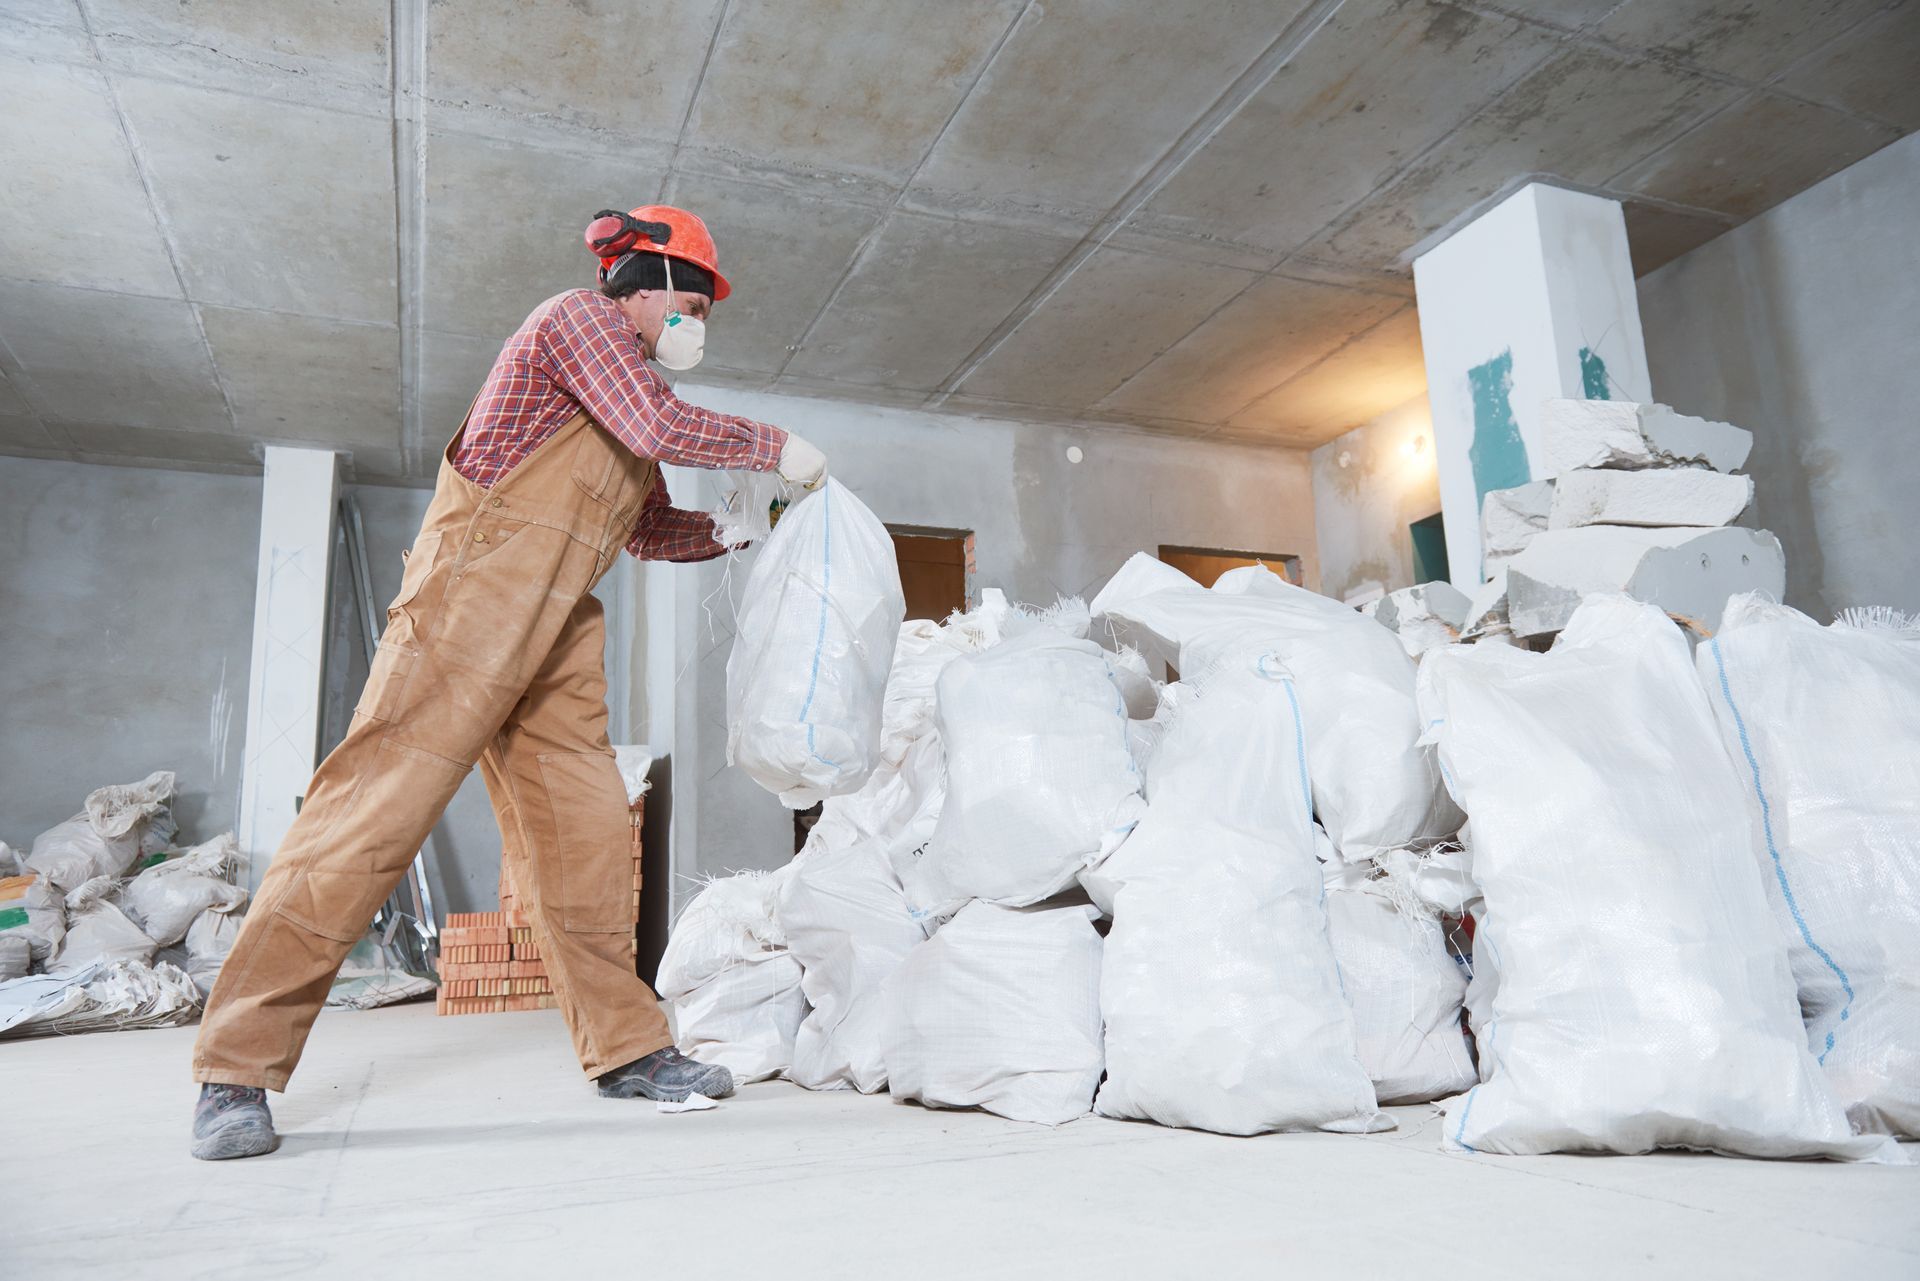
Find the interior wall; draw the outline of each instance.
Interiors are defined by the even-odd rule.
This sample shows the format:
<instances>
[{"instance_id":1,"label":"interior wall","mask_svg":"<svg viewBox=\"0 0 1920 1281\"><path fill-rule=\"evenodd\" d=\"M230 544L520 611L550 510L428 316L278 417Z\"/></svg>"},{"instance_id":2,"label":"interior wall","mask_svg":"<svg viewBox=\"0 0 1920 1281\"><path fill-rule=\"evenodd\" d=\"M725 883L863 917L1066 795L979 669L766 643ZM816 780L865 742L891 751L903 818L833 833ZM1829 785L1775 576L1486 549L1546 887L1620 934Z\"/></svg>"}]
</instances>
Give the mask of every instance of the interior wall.
<instances>
[{"instance_id":1,"label":"interior wall","mask_svg":"<svg viewBox=\"0 0 1920 1281\"><path fill-rule=\"evenodd\" d=\"M826 452L832 471L886 523L971 531L976 534L974 588L1001 587L1012 600L1048 604L1063 594L1091 597L1128 556L1169 544L1298 554L1309 586L1320 582L1313 523L1313 498L1306 453L1152 437L1103 429L1065 428L685 385L680 393L697 403L795 429ZM683 901L695 877L778 866L791 856L791 815L742 773L725 767L725 666L732 639L732 598L744 588L754 552L700 566L650 567L649 574L673 574L678 651L675 675L675 898ZM717 475L671 469L672 492L682 505L712 505ZM1069 447L1081 449L1083 462L1069 462Z\"/></svg>"},{"instance_id":2,"label":"interior wall","mask_svg":"<svg viewBox=\"0 0 1920 1281\"><path fill-rule=\"evenodd\" d=\"M185 839L205 839L234 827L245 733L260 495L259 478L0 457L0 614L6 639L0 671L0 837L24 851L36 834L79 811L89 790L104 784L134 781L159 768L177 772L179 792L174 808Z\"/></svg>"},{"instance_id":3,"label":"interior wall","mask_svg":"<svg viewBox=\"0 0 1920 1281\"><path fill-rule=\"evenodd\" d=\"M1684 412L1733 422L1754 432L1755 503L1741 522L1775 531L1786 550L1787 601L1823 621L1844 606L1873 603L1920 610L1920 566L1911 511L1920 469L1915 462L1914 341L1920 325L1920 234L1920 134L1901 140L1641 279L1639 295L1655 398Z\"/></svg>"},{"instance_id":4,"label":"interior wall","mask_svg":"<svg viewBox=\"0 0 1920 1281\"><path fill-rule=\"evenodd\" d=\"M1311 457L1314 520L1322 591L1338 600L1395 590L1415 584L1410 524L1440 511L1439 483L1429 406L1423 394L1313 450Z\"/></svg>"}]
</instances>

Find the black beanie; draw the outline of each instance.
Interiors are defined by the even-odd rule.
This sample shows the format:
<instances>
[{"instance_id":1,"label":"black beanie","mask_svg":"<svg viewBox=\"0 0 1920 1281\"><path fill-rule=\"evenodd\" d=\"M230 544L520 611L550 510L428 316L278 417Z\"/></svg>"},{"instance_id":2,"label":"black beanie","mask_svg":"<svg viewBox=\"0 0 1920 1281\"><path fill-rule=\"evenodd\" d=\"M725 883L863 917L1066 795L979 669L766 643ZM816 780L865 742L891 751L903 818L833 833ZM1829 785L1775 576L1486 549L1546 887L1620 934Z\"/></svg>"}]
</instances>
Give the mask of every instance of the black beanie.
<instances>
[{"instance_id":1,"label":"black beanie","mask_svg":"<svg viewBox=\"0 0 1920 1281\"><path fill-rule=\"evenodd\" d=\"M617 260L611 271L603 270L603 286L611 296L622 297L639 290L665 289L667 285L667 260L665 255L649 252L632 252ZM675 291L702 294L711 299L714 295L713 274L698 265L675 258L672 263L672 286Z\"/></svg>"}]
</instances>

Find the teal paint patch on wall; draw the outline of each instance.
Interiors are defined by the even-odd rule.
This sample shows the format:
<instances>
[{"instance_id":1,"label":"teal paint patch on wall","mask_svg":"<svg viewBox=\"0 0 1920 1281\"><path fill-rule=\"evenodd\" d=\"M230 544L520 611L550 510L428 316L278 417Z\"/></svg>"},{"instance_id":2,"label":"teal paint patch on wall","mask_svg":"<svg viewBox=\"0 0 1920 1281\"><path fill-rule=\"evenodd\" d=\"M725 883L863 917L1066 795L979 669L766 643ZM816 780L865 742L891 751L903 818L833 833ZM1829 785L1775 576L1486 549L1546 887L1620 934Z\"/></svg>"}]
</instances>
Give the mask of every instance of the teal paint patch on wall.
<instances>
[{"instance_id":1,"label":"teal paint patch on wall","mask_svg":"<svg viewBox=\"0 0 1920 1281\"><path fill-rule=\"evenodd\" d=\"M1499 356L1467 371L1474 413L1474 436L1468 452L1476 488L1476 511L1481 507L1487 492L1528 484L1531 479L1529 458L1511 407L1512 358L1510 349Z\"/></svg>"},{"instance_id":2,"label":"teal paint patch on wall","mask_svg":"<svg viewBox=\"0 0 1920 1281\"><path fill-rule=\"evenodd\" d=\"M1579 352L1579 358L1584 398L1590 400L1610 400L1609 379L1604 359L1589 348L1582 347Z\"/></svg>"}]
</instances>

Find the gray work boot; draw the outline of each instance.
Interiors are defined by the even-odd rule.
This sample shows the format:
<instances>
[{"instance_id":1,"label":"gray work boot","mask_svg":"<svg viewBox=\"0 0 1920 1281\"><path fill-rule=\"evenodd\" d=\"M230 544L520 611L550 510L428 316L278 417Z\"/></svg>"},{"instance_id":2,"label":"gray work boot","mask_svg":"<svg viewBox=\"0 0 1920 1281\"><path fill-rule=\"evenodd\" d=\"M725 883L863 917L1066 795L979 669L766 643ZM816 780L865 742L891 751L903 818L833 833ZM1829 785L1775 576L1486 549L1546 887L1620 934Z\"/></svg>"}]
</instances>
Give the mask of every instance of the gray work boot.
<instances>
[{"instance_id":1,"label":"gray work boot","mask_svg":"<svg viewBox=\"0 0 1920 1281\"><path fill-rule=\"evenodd\" d=\"M255 1156L273 1151L278 1141L274 1131L264 1088L209 1083L203 1085L194 1113L192 1156L204 1160L222 1160Z\"/></svg>"},{"instance_id":2,"label":"gray work boot","mask_svg":"<svg viewBox=\"0 0 1920 1281\"><path fill-rule=\"evenodd\" d=\"M680 1053L676 1047L666 1047L595 1079L601 1096L621 1099L644 1098L658 1101L681 1102L696 1093L712 1098L723 1098L733 1093L734 1082L730 1071L722 1066L701 1064Z\"/></svg>"}]
</instances>

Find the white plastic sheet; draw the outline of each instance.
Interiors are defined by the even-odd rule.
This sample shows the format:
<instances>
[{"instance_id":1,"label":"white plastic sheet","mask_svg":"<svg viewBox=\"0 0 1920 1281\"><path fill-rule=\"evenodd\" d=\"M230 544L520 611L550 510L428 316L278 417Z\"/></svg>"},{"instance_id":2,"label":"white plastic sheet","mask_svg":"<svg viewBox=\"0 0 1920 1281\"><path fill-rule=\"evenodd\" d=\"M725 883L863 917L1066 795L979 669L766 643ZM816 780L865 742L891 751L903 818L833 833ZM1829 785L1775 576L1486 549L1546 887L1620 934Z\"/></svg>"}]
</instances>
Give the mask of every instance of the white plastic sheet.
<instances>
[{"instance_id":1,"label":"white plastic sheet","mask_svg":"<svg viewBox=\"0 0 1920 1281\"><path fill-rule=\"evenodd\" d=\"M1262 566L1232 570L1209 589L1143 552L1129 560L1093 601L1093 612L1117 625L1126 639L1176 664L1183 678L1202 678L1213 667L1267 653L1294 679L1303 719L1315 810L1343 856L1351 860L1452 835L1462 818L1446 795L1430 751L1422 745L1414 695L1415 665L1392 633L1337 601L1294 586Z\"/></svg>"},{"instance_id":2,"label":"white plastic sheet","mask_svg":"<svg viewBox=\"0 0 1920 1281\"><path fill-rule=\"evenodd\" d=\"M1101 988L1108 1074L1095 1103L1100 1114L1241 1135L1280 1130L1391 1128L1378 1121L1374 1091L1358 1055L1354 1026L1328 940L1296 689L1272 663L1257 656L1244 663L1216 667L1193 696L1183 700L1153 758L1147 814L1122 846L1081 879L1114 918L1104 954Z\"/></svg>"},{"instance_id":3,"label":"white plastic sheet","mask_svg":"<svg viewBox=\"0 0 1920 1281\"><path fill-rule=\"evenodd\" d=\"M1759 830L1763 880L1790 950L1810 1045L1851 1120L1861 1130L1920 1137L1920 639L1890 627L1821 626L1797 611L1748 595L1730 603L1719 634L1696 650L1695 661Z\"/></svg>"},{"instance_id":4,"label":"white plastic sheet","mask_svg":"<svg viewBox=\"0 0 1920 1281\"><path fill-rule=\"evenodd\" d=\"M1422 665L1422 710L1433 726L1451 788L1471 817L1474 873L1485 899L1475 947L1485 946L1500 972L1481 1049L1489 1078L1453 1104L1443 1129L1446 1146L1487 1152L1618 1151L1681 1147L1766 1156L1874 1157L1892 1144L1856 1137L1806 1045L1785 946L1768 908L1740 780L1724 751L1682 633L1659 609L1619 596L1593 596L1579 608L1549 654L1482 646L1437 650Z\"/></svg>"},{"instance_id":5,"label":"white plastic sheet","mask_svg":"<svg viewBox=\"0 0 1920 1281\"><path fill-rule=\"evenodd\" d=\"M1101 940L1093 924L1096 911L1082 903L1011 908L976 902L965 906L931 938L915 946L887 984L884 1056L892 1096L938 1107L977 1107L1016 1120L1058 1125L1089 1113L1102 1070L1102 1027L1099 997Z\"/></svg>"},{"instance_id":6,"label":"white plastic sheet","mask_svg":"<svg viewBox=\"0 0 1920 1281\"><path fill-rule=\"evenodd\" d=\"M890 534L868 509L838 481L832 480L788 509L759 552L748 581L728 665L728 758L793 809L858 790L878 761L883 695L905 606Z\"/></svg>"}]
</instances>

